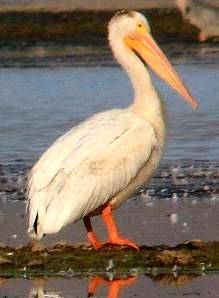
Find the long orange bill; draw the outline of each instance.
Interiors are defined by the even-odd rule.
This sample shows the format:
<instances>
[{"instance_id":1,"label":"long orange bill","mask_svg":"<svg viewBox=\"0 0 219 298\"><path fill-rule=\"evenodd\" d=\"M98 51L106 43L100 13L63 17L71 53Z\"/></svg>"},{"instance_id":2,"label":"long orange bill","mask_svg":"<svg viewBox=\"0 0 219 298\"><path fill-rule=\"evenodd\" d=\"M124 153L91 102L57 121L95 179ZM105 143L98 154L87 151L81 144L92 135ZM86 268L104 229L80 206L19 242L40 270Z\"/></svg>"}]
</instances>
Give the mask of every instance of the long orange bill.
<instances>
[{"instance_id":1,"label":"long orange bill","mask_svg":"<svg viewBox=\"0 0 219 298\"><path fill-rule=\"evenodd\" d=\"M191 95L189 91L175 70L157 44L149 33L145 33L144 35L137 33L133 33L131 36L125 39L126 44L140 55L142 58L157 74L159 76L168 84L175 90L194 108L198 108L198 103L195 98Z\"/></svg>"}]
</instances>

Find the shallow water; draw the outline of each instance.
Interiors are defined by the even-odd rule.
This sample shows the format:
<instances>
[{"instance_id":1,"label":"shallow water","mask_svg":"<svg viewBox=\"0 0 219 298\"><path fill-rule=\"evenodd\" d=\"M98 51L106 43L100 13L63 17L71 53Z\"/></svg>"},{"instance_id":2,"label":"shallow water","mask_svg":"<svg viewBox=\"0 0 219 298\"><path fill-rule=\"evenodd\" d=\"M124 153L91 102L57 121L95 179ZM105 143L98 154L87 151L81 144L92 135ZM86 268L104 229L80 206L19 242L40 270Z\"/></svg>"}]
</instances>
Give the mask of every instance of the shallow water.
<instances>
[{"instance_id":1,"label":"shallow water","mask_svg":"<svg viewBox=\"0 0 219 298\"><path fill-rule=\"evenodd\" d=\"M161 244L172 245L176 245L184 241L194 239L201 239L204 241L211 241L218 240L219 220L218 222L219 206L219 198L205 196L207 197L201 199L192 197L177 199L174 197L167 199L152 198L142 195L134 197L120 207L115 212L115 217L122 234L142 245L157 245ZM0 200L0 228L1 242L12 246L16 246L27 243L29 240L26 230L25 205L24 201L5 200ZM62 229L59 233L47 236L42 240L47 246L60 240L72 241L74 243L86 243L86 233L82 220L72 225L69 225ZM93 220L94 227L101 239L106 238L106 232L100 217L95 217Z\"/></svg>"},{"instance_id":2,"label":"shallow water","mask_svg":"<svg viewBox=\"0 0 219 298\"><path fill-rule=\"evenodd\" d=\"M176 245L184 241L194 239L201 239L205 241L213 241L218 240L218 236L219 224L218 220L219 206L219 199L211 195L202 198L190 196L178 199L175 195L168 199L151 198L147 193L141 193L141 195L137 196L130 200L115 212L115 217L122 235L126 236L140 244L155 245L163 244L172 245ZM218 285L219 277L217 272L208 275L204 272L177 275L177 273L162 274L155 268L147 275L142 274L135 276L139 271L134 269L130 272L125 272L124 279L134 275L136 280L128 280L125 285L121 284L119 288L120 290L118 295L108 296L114 284L114 272L109 271L105 277L109 282L102 281L97 289L95 297L108 297L112 298L127 297L186 297L210 297L214 298L218 297L219 290ZM24 270L24 279L14 280L10 280L0 279L0 297L6 297L10 298L19 297L58 297L87 297L88 289L94 274L89 272L82 278L75 276L73 271L69 270L69 278L41 278L33 281L28 277ZM26 231L25 206L25 201L7 200L0 200L0 228L1 242L13 246L19 246L29 241ZM62 239L76 243L84 243L86 240L86 234L82 221L75 224L65 227L60 233L48 236L42 241L46 245L50 245ZM103 240L106 236L103 224L99 218L94 218L93 223L98 236Z\"/></svg>"},{"instance_id":3,"label":"shallow water","mask_svg":"<svg viewBox=\"0 0 219 298\"><path fill-rule=\"evenodd\" d=\"M76 298L95 297L101 298L105 297L112 298L129 298L134 297L143 298L148 297L152 298L159 297L173 297L182 298L187 297L214 298L218 297L218 290L219 292L218 283L219 279L217 275L213 275L211 276L207 276L195 278L192 276L183 276L178 278L179 282L172 276L163 277L161 281L159 276L156 281L144 276L138 276L136 280L129 285L123 285L119 288L117 296L113 295L109 296L110 290L110 286L112 287L113 282L106 282L99 286L96 291L96 295L88 296L88 291L89 281L87 280L74 278L68 279L60 279L46 280L44 286L38 286L39 281L16 280L2 281L0 288L0 298L19 298L23 297L32 298L68 298L72 297Z\"/></svg>"},{"instance_id":4,"label":"shallow water","mask_svg":"<svg viewBox=\"0 0 219 298\"><path fill-rule=\"evenodd\" d=\"M128 284L120 285L118 295L114 295L108 296L110 292L110 285L112 288L113 282L104 282L98 286L96 293L93 297L100 297L119 298L134 297L143 298L148 297L152 298L159 297L175 297L179 298L188 297L214 298L218 297L219 288L218 283L219 279L217 275L213 275L200 277L195 277L195 275L187 276L186 275L179 277L169 275L164 276L158 275L153 277L153 279L143 275L130 279ZM0 286L0 298L31 297L49 298L92 297L88 295L89 282L90 284L92 278L80 279L74 278L66 279L62 279L54 278L56 279L44 280L43 279L34 281L20 280L2 280Z\"/></svg>"},{"instance_id":5,"label":"shallow water","mask_svg":"<svg viewBox=\"0 0 219 298\"><path fill-rule=\"evenodd\" d=\"M71 68L0 69L0 83L1 87L0 102L0 119L1 123L0 132L0 148L1 164L5 164L20 160L31 164L56 138L73 126L94 113L111 108L125 107L131 102L132 92L127 78L120 68L110 67L69 67ZM217 160L219 140L219 128L218 124L219 112L218 108L219 80L219 64L190 64L188 65L178 65L177 68L188 84L194 95L200 102L200 109L194 112L171 90L162 83L156 79L156 83L166 99L169 121L169 134L167 150L165 156L165 160L181 160L185 159L196 160Z\"/></svg>"}]
</instances>

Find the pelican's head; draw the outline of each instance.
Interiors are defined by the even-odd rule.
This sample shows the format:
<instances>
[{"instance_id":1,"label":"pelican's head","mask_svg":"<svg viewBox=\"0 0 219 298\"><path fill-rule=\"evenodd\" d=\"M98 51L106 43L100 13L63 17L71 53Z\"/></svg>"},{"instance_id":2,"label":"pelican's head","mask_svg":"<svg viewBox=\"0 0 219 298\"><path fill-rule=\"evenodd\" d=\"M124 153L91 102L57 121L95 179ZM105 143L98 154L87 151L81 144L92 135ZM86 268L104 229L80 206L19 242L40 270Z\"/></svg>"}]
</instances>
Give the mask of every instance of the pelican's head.
<instances>
[{"instance_id":1,"label":"pelican's head","mask_svg":"<svg viewBox=\"0 0 219 298\"><path fill-rule=\"evenodd\" d=\"M152 36L150 31L150 27L146 18L141 14L135 11L123 11L116 13L109 23L109 39L111 43L116 45L118 40L123 41L127 48L136 53L154 70L157 74L161 78L181 95L193 108L197 108L198 104L196 100L192 96L187 88L164 54L154 40Z\"/></svg>"}]
</instances>

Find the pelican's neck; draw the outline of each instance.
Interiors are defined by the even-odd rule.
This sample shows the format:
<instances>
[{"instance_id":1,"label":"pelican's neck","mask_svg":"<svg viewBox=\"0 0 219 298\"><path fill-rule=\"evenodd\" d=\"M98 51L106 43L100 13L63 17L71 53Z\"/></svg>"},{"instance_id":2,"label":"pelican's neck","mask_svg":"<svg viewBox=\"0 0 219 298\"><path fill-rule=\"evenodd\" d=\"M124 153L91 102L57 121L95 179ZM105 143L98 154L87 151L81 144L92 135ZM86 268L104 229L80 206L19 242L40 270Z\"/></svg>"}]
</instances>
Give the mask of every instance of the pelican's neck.
<instances>
[{"instance_id":1,"label":"pelican's neck","mask_svg":"<svg viewBox=\"0 0 219 298\"><path fill-rule=\"evenodd\" d=\"M129 108L133 112L143 117L148 121L149 121L154 128L159 139L161 147L163 147L165 140L166 131L165 120L165 109L164 104L161 100L155 88L152 83L150 75L147 69L143 63L132 50L131 50L125 45L124 41L118 38L116 41L115 35L113 39L109 39L114 55L117 60L122 66L126 71L132 83L134 90L134 101Z\"/></svg>"},{"instance_id":2,"label":"pelican's neck","mask_svg":"<svg viewBox=\"0 0 219 298\"><path fill-rule=\"evenodd\" d=\"M132 83L134 90L134 101L130 108L137 113L154 122L156 118L163 116L162 103L152 83L149 72L145 66L135 53L131 50L125 45L124 41L118 38L117 40L111 38L110 42L114 55L117 60L122 66L126 71Z\"/></svg>"}]
</instances>

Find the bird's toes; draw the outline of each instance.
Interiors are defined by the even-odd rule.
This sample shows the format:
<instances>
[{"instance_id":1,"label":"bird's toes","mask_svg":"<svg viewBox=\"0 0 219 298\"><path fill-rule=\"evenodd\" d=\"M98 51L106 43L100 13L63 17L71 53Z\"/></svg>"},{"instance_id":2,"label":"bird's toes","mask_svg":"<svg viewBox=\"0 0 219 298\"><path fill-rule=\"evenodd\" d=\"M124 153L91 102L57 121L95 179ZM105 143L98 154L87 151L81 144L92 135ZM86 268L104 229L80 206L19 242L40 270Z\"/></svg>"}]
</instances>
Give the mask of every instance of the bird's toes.
<instances>
[{"instance_id":1,"label":"bird's toes","mask_svg":"<svg viewBox=\"0 0 219 298\"><path fill-rule=\"evenodd\" d=\"M138 251L139 251L139 246L137 244L130 240L125 238L124 238L119 237L115 239L111 239L106 243L109 244L110 244L122 246L127 246L133 248Z\"/></svg>"}]
</instances>

